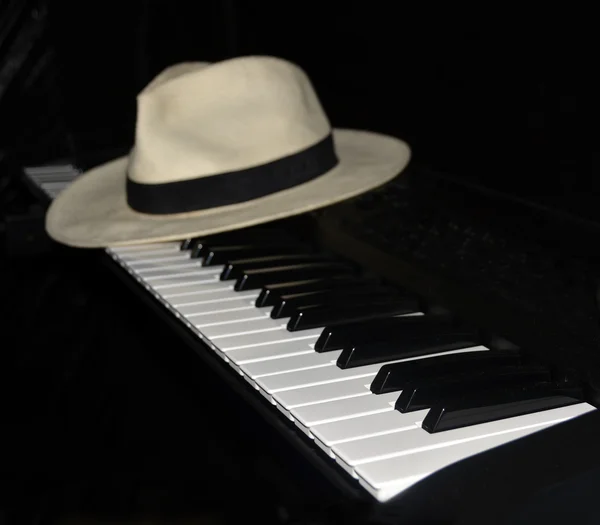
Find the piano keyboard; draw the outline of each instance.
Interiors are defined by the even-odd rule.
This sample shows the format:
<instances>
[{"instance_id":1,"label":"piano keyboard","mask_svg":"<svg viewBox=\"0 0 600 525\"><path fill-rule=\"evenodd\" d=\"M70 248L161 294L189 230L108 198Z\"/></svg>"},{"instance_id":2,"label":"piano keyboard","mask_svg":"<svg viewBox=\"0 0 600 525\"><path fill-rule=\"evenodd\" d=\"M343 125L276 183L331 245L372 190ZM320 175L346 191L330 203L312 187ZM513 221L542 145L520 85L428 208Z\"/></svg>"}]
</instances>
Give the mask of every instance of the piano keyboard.
<instances>
[{"instance_id":1,"label":"piano keyboard","mask_svg":"<svg viewBox=\"0 0 600 525\"><path fill-rule=\"evenodd\" d=\"M419 299L402 290L364 277L352 264L302 245L282 233L266 226L199 239L111 248L106 252L181 322L247 382L274 408L291 421L331 459L381 502L387 501L426 477L451 464L596 409L584 401L579 385L558 384L545 366L528 361L517 352L486 347L477 330L428 314ZM26 168L26 175L52 199L79 174L72 166Z\"/></svg>"}]
</instances>

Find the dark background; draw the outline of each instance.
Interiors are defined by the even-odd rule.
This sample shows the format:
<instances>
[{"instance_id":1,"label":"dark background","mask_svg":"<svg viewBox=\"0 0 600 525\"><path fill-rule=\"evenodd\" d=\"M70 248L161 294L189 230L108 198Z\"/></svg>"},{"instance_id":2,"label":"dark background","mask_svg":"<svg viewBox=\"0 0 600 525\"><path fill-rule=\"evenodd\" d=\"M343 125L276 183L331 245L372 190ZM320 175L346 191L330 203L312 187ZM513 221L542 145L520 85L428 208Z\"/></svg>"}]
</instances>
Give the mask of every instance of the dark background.
<instances>
[{"instance_id":1,"label":"dark background","mask_svg":"<svg viewBox=\"0 0 600 525\"><path fill-rule=\"evenodd\" d=\"M415 161L460 179L599 221L597 159L595 54L597 35L588 29L589 14L563 3L558 11L486 5L471 9L403 1L280 2L230 0L61 2L4 0L0 5L0 210L18 214L33 211L31 198L11 184L19 166L69 158L85 168L126 151L131 146L135 122L135 96L162 68L186 60L214 61L240 55L269 54L295 61L308 72L334 126L372 129L401 137L412 145ZM252 412L185 352L169 331L154 320L93 258L68 252L0 259L0 286L3 327L1 365L3 393L2 413L9 444L0 456L6 489L0 492L0 523L50 523L79 513L99 519L145 514L175 523L175 516L229 516L235 521L260 515L268 523L287 496L297 510L307 493L295 483L305 475L290 464L290 451L279 446Z\"/></svg>"}]
</instances>

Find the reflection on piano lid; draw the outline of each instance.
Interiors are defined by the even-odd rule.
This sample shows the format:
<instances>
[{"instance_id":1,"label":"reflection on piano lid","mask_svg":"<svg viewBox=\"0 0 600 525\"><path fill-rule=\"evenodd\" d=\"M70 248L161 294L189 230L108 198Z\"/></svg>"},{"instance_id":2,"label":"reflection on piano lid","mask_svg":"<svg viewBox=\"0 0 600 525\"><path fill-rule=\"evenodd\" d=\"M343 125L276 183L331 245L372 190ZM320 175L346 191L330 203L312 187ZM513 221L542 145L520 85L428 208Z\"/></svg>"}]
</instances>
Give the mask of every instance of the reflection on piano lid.
<instances>
[{"instance_id":1,"label":"reflection on piano lid","mask_svg":"<svg viewBox=\"0 0 600 525\"><path fill-rule=\"evenodd\" d=\"M532 360L518 349L495 345L496 336L446 313L440 314L427 299L365 273L352 262L319 252L318 246L307 248L302 240L291 241L289 232L266 226L195 239L107 249L108 254L169 312L204 344L198 351L213 352L232 368L230 373L244 378L256 396L262 395L275 413L291 422L331 460L379 501L386 501L448 465L594 410L585 398L581 383L562 377L546 363ZM71 166L27 169L28 176L53 198L78 173Z\"/></svg>"}]
</instances>

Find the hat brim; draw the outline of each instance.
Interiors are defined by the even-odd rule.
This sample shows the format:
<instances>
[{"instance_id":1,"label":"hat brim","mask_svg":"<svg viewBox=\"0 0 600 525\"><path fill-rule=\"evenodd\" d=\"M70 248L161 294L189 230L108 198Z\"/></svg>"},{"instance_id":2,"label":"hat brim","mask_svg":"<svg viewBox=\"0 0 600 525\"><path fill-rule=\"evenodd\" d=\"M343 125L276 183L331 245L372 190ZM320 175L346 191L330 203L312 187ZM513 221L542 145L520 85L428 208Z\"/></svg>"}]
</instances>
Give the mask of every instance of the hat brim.
<instances>
[{"instance_id":1,"label":"hat brim","mask_svg":"<svg viewBox=\"0 0 600 525\"><path fill-rule=\"evenodd\" d=\"M398 175L408 163L411 155L410 149L405 142L396 138L371 132L341 129L336 129L333 133L339 164L329 172L306 183L247 202L185 214L154 216L135 212L127 205L125 187L128 158L122 157L97 167L80 176L53 201L46 215L46 229L48 234L58 242L74 247L93 248L178 240L247 227L300 214L328 206L361 194L384 184Z\"/></svg>"}]
</instances>

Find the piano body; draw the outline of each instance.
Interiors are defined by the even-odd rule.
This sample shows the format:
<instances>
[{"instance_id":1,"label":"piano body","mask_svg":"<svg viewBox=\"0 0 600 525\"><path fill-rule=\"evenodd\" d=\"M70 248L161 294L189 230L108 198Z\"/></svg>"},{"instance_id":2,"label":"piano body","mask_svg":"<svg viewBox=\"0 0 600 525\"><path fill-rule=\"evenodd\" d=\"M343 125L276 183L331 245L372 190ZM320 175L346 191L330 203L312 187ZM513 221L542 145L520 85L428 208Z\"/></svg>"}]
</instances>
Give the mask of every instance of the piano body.
<instances>
[{"instance_id":1,"label":"piano body","mask_svg":"<svg viewBox=\"0 0 600 525\"><path fill-rule=\"evenodd\" d=\"M579 174L568 103L570 92L563 79L545 78L544 61L530 62L537 52L528 26L511 25L510 46L505 39L506 26L497 22L478 31L412 11L404 14L415 23L400 33L389 13L348 3L344 28L326 14L296 13L299 29L283 25L268 33L264 11L279 8L228 2L210 8L222 17L224 40L200 38L193 46L190 10L174 16L180 37L164 47L150 38L169 6L140 2L126 9L111 44L128 51L114 58L123 75L122 92L109 104L82 111L81 79L95 79L94 62L106 52L84 23L64 33L54 10L56 45L63 58L62 85L74 152L68 162L28 164L25 181L42 199L52 199L83 170L125 148L131 122L115 125L116 114L133 115L127 101L143 80L170 61L252 53L280 53L308 67L332 117L340 125L372 126L408 139L416 154L405 176L381 189L318 212L246 230L178 242L111 248L97 255L158 318L248 404L274 427L274 439L285 439L331 488L330 501L343 501L345 523L513 523L511 517L534 523L540 509L558 519L569 488L585 496L599 480L600 378L597 242L596 184ZM300 44L308 23L322 49L315 55ZM90 59L83 63L71 42L79 36ZM400 55L405 80L393 80ZM424 44L418 53L407 53L416 39ZM541 106L560 100L561 111ZM544 127L540 123L547 113L556 119ZM372 60L358 61L359 51L371 54ZM561 154L548 158L559 141ZM140 33L129 34L127 24L134 24ZM536 39L549 36L538 26ZM144 42L151 51L141 59Z\"/></svg>"}]
</instances>

